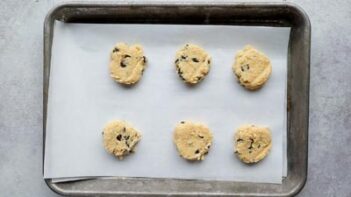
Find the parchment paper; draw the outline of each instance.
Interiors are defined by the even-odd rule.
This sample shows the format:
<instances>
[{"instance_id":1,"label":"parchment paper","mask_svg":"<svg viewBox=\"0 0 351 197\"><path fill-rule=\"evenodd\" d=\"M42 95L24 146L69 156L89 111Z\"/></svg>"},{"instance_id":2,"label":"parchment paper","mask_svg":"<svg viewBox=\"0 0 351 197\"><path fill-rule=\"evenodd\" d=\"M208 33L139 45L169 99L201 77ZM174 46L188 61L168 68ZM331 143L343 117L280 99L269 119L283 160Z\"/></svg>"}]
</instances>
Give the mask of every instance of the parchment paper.
<instances>
[{"instance_id":1,"label":"parchment paper","mask_svg":"<svg viewBox=\"0 0 351 197\"><path fill-rule=\"evenodd\" d=\"M290 28L230 26L175 25L81 24L67 24L55 21L51 66L48 107L44 178L84 177L99 176L160 177L171 178L224 180L274 183L281 183L284 167L283 133L286 132L286 101L287 51ZM110 51L116 42L137 43L143 45L148 62L148 66L140 82L131 88L127 88L116 83L109 76L108 64ZM253 92L246 90L239 85L231 69L236 52L249 43L262 51L271 59L273 69L271 77L261 90ZM192 163L186 161L179 157L172 139L174 125L183 120L207 123L214 135L213 146L204 161ZM245 165L236 158L233 152L233 135L236 128L245 123L270 126L272 132L273 144L270 154L263 160L255 165ZM175 52L187 42L201 45L212 57L212 65L209 75L201 83L194 87L186 86L176 74L174 63ZM135 153L120 161L104 151L101 132L105 124L112 119L122 119L129 122L142 132L143 136Z\"/></svg>"}]
</instances>

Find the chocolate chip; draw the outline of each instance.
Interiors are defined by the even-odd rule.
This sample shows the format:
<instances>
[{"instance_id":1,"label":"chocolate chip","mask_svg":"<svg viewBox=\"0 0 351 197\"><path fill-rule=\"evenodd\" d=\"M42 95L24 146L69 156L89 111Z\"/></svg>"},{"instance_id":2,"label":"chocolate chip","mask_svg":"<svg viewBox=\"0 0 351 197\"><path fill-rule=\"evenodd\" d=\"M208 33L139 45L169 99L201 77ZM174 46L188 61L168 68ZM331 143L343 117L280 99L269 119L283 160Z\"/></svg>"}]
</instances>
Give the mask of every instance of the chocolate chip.
<instances>
[{"instance_id":1,"label":"chocolate chip","mask_svg":"<svg viewBox=\"0 0 351 197\"><path fill-rule=\"evenodd\" d=\"M211 145L208 145L207 148L210 149Z\"/></svg>"},{"instance_id":2,"label":"chocolate chip","mask_svg":"<svg viewBox=\"0 0 351 197\"><path fill-rule=\"evenodd\" d=\"M179 75L182 75L183 73L180 69L179 67L177 70L177 71Z\"/></svg>"},{"instance_id":3,"label":"chocolate chip","mask_svg":"<svg viewBox=\"0 0 351 197\"><path fill-rule=\"evenodd\" d=\"M210 60L207 61L209 65L211 62Z\"/></svg>"},{"instance_id":4,"label":"chocolate chip","mask_svg":"<svg viewBox=\"0 0 351 197\"><path fill-rule=\"evenodd\" d=\"M128 141L125 142L127 147L129 148L130 147Z\"/></svg>"},{"instance_id":5,"label":"chocolate chip","mask_svg":"<svg viewBox=\"0 0 351 197\"><path fill-rule=\"evenodd\" d=\"M119 51L119 49L118 48L114 48L112 52L114 53Z\"/></svg>"},{"instance_id":6,"label":"chocolate chip","mask_svg":"<svg viewBox=\"0 0 351 197\"><path fill-rule=\"evenodd\" d=\"M184 59L188 58L186 57L188 56L183 56L182 54L181 58Z\"/></svg>"},{"instance_id":7,"label":"chocolate chip","mask_svg":"<svg viewBox=\"0 0 351 197\"><path fill-rule=\"evenodd\" d=\"M197 150L196 149L195 154L197 154L201 151Z\"/></svg>"},{"instance_id":8,"label":"chocolate chip","mask_svg":"<svg viewBox=\"0 0 351 197\"><path fill-rule=\"evenodd\" d=\"M197 81L199 81L203 78L199 76L198 76L197 79Z\"/></svg>"},{"instance_id":9,"label":"chocolate chip","mask_svg":"<svg viewBox=\"0 0 351 197\"><path fill-rule=\"evenodd\" d=\"M124 64L123 60L120 64L121 67L124 68L128 65Z\"/></svg>"},{"instance_id":10,"label":"chocolate chip","mask_svg":"<svg viewBox=\"0 0 351 197\"><path fill-rule=\"evenodd\" d=\"M179 59L176 59L175 62L176 65L179 61Z\"/></svg>"},{"instance_id":11,"label":"chocolate chip","mask_svg":"<svg viewBox=\"0 0 351 197\"><path fill-rule=\"evenodd\" d=\"M115 138L119 141L121 141L122 137L122 135L120 134Z\"/></svg>"},{"instance_id":12,"label":"chocolate chip","mask_svg":"<svg viewBox=\"0 0 351 197\"><path fill-rule=\"evenodd\" d=\"M238 141L236 142L240 142L244 140L240 138L236 140Z\"/></svg>"},{"instance_id":13,"label":"chocolate chip","mask_svg":"<svg viewBox=\"0 0 351 197\"><path fill-rule=\"evenodd\" d=\"M242 65L241 68L241 69L243 72L249 70L250 68L249 64L244 64L246 65Z\"/></svg>"},{"instance_id":14,"label":"chocolate chip","mask_svg":"<svg viewBox=\"0 0 351 197\"><path fill-rule=\"evenodd\" d=\"M179 122L182 124L183 124L186 122L184 121Z\"/></svg>"},{"instance_id":15,"label":"chocolate chip","mask_svg":"<svg viewBox=\"0 0 351 197\"><path fill-rule=\"evenodd\" d=\"M259 144L258 147L259 148L262 146Z\"/></svg>"},{"instance_id":16,"label":"chocolate chip","mask_svg":"<svg viewBox=\"0 0 351 197\"><path fill-rule=\"evenodd\" d=\"M198 62L200 61L196 58L192 58L192 61L194 62Z\"/></svg>"},{"instance_id":17,"label":"chocolate chip","mask_svg":"<svg viewBox=\"0 0 351 197\"><path fill-rule=\"evenodd\" d=\"M250 145L248 149L252 149L253 148L252 143L253 145L254 141L252 138L249 138L251 142L250 141Z\"/></svg>"},{"instance_id":18,"label":"chocolate chip","mask_svg":"<svg viewBox=\"0 0 351 197\"><path fill-rule=\"evenodd\" d=\"M200 135L197 136L200 138L204 138L204 136Z\"/></svg>"},{"instance_id":19,"label":"chocolate chip","mask_svg":"<svg viewBox=\"0 0 351 197\"><path fill-rule=\"evenodd\" d=\"M124 136L125 140L128 140L130 137L131 136Z\"/></svg>"},{"instance_id":20,"label":"chocolate chip","mask_svg":"<svg viewBox=\"0 0 351 197\"><path fill-rule=\"evenodd\" d=\"M144 64L147 62L146 58L147 57L143 56L143 60Z\"/></svg>"},{"instance_id":21,"label":"chocolate chip","mask_svg":"<svg viewBox=\"0 0 351 197\"><path fill-rule=\"evenodd\" d=\"M186 80L181 74L180 77L183 81L187 81Z\"/></svg>"},{"instance_id":22,"label":"chocolate chip","mask_svg":"<svg viewBox=\"0 0 351 197\"><path fill-rule=\"evenodd\" d=\"M182 74L184 73L178 68L178 70L177 71L180 78L185 81L185 79Z\"/></svg>"},{"instance_id":23,"label":"chocolate chip","mask_svg":"<svg viewBox=\"0 0 351 197\"><path fill-rule=\"evenodd\" d=\"M125 58L131 57L129 55L125 55L124 58L124 60L123 58L120 64L121 67L123 68L127 66L127 64L125 62Z\"/></svg>"}]
</instances>

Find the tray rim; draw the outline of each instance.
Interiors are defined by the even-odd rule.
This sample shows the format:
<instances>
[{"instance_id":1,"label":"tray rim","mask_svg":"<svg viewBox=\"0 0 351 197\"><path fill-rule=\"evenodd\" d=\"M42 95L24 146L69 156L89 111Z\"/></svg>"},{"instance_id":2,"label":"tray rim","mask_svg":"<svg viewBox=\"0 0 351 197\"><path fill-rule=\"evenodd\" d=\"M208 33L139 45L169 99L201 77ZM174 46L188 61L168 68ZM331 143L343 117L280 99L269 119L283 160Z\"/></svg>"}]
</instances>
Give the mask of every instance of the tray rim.
<instances>
[{"instance_id":1,"label":"tray rim","mask_svg":"<svg viewBox=\"0 0 351 197\"><path fill-rule=\"evenodd\" d=\"M267 196L293 196L300 192L306 183L307 176L308 154L308 138L309 110L309 81L310 59L311 24L307 15L303 9L294 3L286 2L266 2L262 3L246 2L177 2L144 2L134 2L132 3L127 1L125 2L66 2L58 4L51 9L45 17L44 26L44 32L43 36L44 40L43 57L44 57L43 72L44 76L43 85L43 167L43 172L44 170L45 144L47 103L48 94L47 93L50 65L52 37L52 20L55 19L55 15L62 9L69 8L98 8L111 6L118 7L124 7L135 6L139 7L148 6L162 7L173 6L192 6L196 7L215 6L229 6L242 8L249 7L254 7L258 8L268 6L284 8L292 10L296 12L304 23L302 29L305 42L304 44L307 49L303 57L306 68L307 78L305 84L305 96L304 103L307 108L307 114L304 114L307 120L303 126L305 147L305 158L303 164L304 168L302 171L303 176L299 181L289 192L285 192L270 194ZM181 193L153 193L153 194L145 192L131 192L117 193L119 192L113 194L116 195L167 195L179 195L183 196L204 195L210 196L215 195L228 195L221 193L206 193L197 192L193 193L189 192ZM67 191L61 189L57 183L52 183L51 179L44 179L45 182L51 190L58 194L65 195L95 195L97 194L81 192L75 193ZM250 193L245 193L241 192L236 194L227 194L230 195L253 195ZM159 178L141 178L149 181L152 180L156 180ZM291 103L288 92L288 107ZM286 120L289 128L289 116ZM254 193L253 196L260 196L260 194ZM289 57L290 55L290 45L289 47ZM290 172L288 168L288 177ZM129 178L133 180L138 178ZM247 183L251 185L256 183ZM245 183L243 182L234 182L237 183ZM265 196L268 194L263 194L261 195Z\"/></svg>"}]
</instances>

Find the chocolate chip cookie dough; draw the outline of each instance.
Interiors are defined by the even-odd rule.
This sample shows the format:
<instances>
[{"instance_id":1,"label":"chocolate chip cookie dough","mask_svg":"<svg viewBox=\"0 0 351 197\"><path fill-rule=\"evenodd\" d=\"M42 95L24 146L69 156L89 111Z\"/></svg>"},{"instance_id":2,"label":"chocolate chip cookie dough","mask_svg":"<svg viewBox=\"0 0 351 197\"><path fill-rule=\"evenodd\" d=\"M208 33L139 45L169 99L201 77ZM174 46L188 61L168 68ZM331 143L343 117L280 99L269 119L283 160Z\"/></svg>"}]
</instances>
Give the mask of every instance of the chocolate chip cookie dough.
<instances>
[{"instance_id":1,"label":"chocolate chip cookie dough","mask_svg":"<svg viewBox=\"0 0 351 197\"><path fill-rule=\"evenodd\" d=\"M176 58L175 63L178 75L185 82L189 84L196 84L202 80L208 73L210 69L211 59L211 57L207 54L205 50L198 46L193 44L186 44L185 46L176 53Z\"/></svg>"},{"instance_id":2,"label":"chocolate chip cookie dough","mask_svg":"<svg viewBox=\"0 0 351 197\"><path fill-rule=\"evenodd\" d=\"M234 139L235 146L234 150L239 159L245 163L255 163L263 159L268 154L270 150L272 145L271 138L271 134L269 128L264 127L260 127L253 125L243 125L237 129Z\"/></svg>"},{"instance_id":3,"label":"chocolate chip cookie dough","mask_svg":"<svg viewBox=\"0 0 351 197\"><path fill-rule=\"evenodd\" d=\"M105 127L103 131L103 140L106 151L114 155L120 159L123 159L123 157L133 152L136 145L141 138L141 134L129 124L124 121L116 120L108 123Z\"/></svg>"},{"instance_id":4,"label":"chocolate chip cookie dough","mask_svg":"<svg viewBox=\"0 0 351 197\"><path fill-rule=\"evenodd\" d=\"M109 66L110 70L110 75L113 79L119 83L128 85L133 84L139 81L143 73L146 66L146 58L144 54L142 46L138 45L133 45L129 46L123 42L116 44L111 53L111 58Z\"/></svg>"},{"instance_id":5,"label":"chocolate chip cookie dough","mask_svg":"<svg viewBox=\"0 0 351 197\"><path fill-rule=\"evenodd\" d=\"M188 160L203 160L205 156L208 152L211 146L212 142L212 134L210 130L205 125L198 123L194 123L186 121L182 121L175 127L173 139L177 149L181 157Z\"/></svg>"},{"instance_id":6,"label":"chocolate chip cookie dough","mask_svg":"<svg viewBox=\"0 0 351 197\"><path fill-rule=\"evenodd\" d=\"M235 62L232 68L240 84L246 88L250 90L255 90L261 88L264 84L269 78L272 70L272 67L269 59L266 55L247 44L242 51L241 49L236 55Z\"/></svg>"}]
</instances>

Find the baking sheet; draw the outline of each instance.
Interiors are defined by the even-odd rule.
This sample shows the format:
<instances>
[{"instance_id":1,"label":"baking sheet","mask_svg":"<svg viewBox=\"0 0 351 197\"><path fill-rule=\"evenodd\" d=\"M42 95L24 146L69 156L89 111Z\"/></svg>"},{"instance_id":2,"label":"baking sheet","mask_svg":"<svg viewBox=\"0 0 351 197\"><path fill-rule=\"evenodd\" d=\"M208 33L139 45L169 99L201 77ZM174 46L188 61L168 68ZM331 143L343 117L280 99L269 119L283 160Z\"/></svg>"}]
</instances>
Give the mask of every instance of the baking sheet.
<instances>
[{"instance_id":1,"label":"baking sheet","mask_svg":"<svg viewBox=\"0 0 351 197\"><path fill-rule=\"evenodd\" d=\"M286 91L287 69L287 51L290 28L266 27L179 25L132 25L110 24L70 24L55 22L50 79L44 173L44 178L85 177L90 176L117 176L225 180L276 183L281 183L284 167L283 134L286 130ZM143 45L148 61L148 66L141 81L130 89L119 85L109 77L108 65L110 52L115 42L139 43ZM251 44L264 52L270 57L273 69L271 78L261 90L253 92L247 91L238 84L231 70L235 52L247 44ZM214 134L214 141L209 154L204 161L192 163L185 161L179 157L172 141L172 133L176 122L187 120L206 123ZM252 123L269 126L272 130L273 146L270 154L260 163L249 166L241 163L233 154L233 135L235 128L245 123ZM175 73L174 62L175 51L188 42L199 44L212 55L212 68L205 80L195 87L186 86ZM137 147L137 152L121 161L114 158L103 149L101 132L105 123L114 119L126 119L142 132L143 137Z\"/></svg>"}]
</instances>

